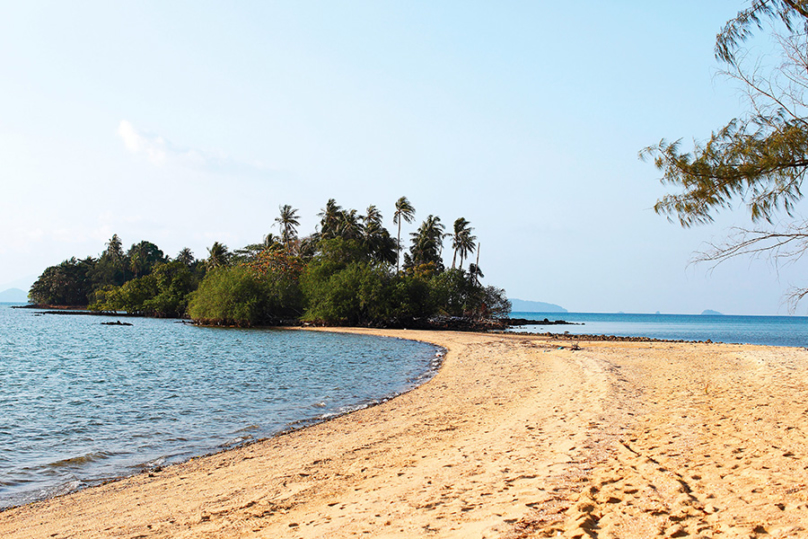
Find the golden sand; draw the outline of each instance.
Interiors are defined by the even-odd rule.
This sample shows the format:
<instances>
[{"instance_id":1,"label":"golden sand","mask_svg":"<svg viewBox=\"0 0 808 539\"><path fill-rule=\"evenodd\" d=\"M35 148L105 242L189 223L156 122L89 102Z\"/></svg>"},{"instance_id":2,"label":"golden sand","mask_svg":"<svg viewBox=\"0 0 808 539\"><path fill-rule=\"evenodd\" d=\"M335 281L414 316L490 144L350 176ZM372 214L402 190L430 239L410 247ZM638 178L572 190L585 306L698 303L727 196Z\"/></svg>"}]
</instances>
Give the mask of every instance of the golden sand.
<instances>
[{"instance_id":1,"label":"golden sand","mask_svg":"<svg viewBox=\"0 0 808 539\"><path fill-rule=\"evenodd\" d=\"M347 330L360 333L406 337L435 343L449 350L442 369L429 383L386 403L266 441L0 513L0 538L124 537L229 538L455 537L459 538L576 537L808 537L808 351L801 349L712 344L580 342L580 351L542 337L442 332Z\"/></svg>"}]
</instances>

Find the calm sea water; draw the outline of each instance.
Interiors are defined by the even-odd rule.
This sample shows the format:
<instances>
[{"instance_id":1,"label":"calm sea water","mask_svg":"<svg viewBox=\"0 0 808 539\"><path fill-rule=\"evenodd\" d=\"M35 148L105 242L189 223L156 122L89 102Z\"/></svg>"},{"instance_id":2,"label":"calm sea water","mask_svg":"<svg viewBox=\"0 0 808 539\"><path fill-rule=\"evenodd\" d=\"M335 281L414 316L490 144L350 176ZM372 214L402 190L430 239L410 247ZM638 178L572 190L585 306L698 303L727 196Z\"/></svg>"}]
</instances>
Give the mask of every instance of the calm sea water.
<instances>
[{"instance_id":1,"label":"calm sea water","mask_svg":"<svg viewBox=\"0 0 808 539\"><path fill-rule=\"evenodd\" d=\"M690 340L782 346L808 347L808 316L744 316L722 315L619 314L589 313L525 313L515 312L510 315L515 318L561 320L583 325L534 325L523 326L513 331L542 332L599 335L637 336L671 340Z\"/></svg>"},{"instance_id":2,"label":"calm sea water","mask_svg":"<svg viewBox=\"0 0 808 539\"><path fill-rule=\"evenodd\" d=\"M0 304L0 507L15 505L58 494L152 467L204 454L373 403L409 389L427 380L437 366L437 347L405 340L294 331L197 328L171 320L127 319L133 326L103 326L111 318L87 316L45 315Z\"/></svg>"}]
</instances>

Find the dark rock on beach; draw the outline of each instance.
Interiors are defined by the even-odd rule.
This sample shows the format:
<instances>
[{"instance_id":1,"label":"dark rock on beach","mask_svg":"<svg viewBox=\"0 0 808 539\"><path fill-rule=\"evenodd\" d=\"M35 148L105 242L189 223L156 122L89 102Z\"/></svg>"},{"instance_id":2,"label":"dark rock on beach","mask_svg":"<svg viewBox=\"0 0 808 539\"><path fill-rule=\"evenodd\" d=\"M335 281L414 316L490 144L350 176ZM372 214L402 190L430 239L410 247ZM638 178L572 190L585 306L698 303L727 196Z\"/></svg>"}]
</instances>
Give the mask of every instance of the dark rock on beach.
<instances>
[{"instance_id":1,"label":"dark rock on beach","mask_svg":"<svg viewBox=\"0 0 808 539\"><path fill-rule=\"evenodd\" d=\"M552 321L546 318L540 321L518 318L493 318L487 319L464 317L439 316L422 319L409 320L405 323L392 324L388 327L403 327L414 329L450 330L463 331L493 331L504 330L510 327L526 325L581 325L561 320Z\"/></svg>"},{"instance_id":2,"label":"dark rock on beach","mask_svg":"<svg viewBox=\"0 0 808 539\"><path fill-rule=\"evenodd\" d=\"M682 343L693 343L712 344L715 342L709 339L704 341L692 340L670 339L661 339L645 337L620 336L610 335L601 335L571 334L567 333L561 334L547 332L531 334L550 338L554 340L583 341L635 342L659 342Z\"/></svg>"},{"instance_id":3,"label":"dark rock on beach","mask_svg":"<svg viewBox=\"0 0 808 539\"><path fill-rule=\"evenodd\" d=\"M413 320L411 325L405 326L412 329L454 330L455 331L480 331L501 330L509 327L505 319L481 319L466 317L437 316L426 319L419 319Z\"/></svg>"},{"instance_id":4,"label":"dark rock on beach","mask_svg":"<svg viewBox=\"0 0 808 539\"><path fill-rule=\"evenodd\" d=\"M509 318L508 319L504 319L507 323L508 326L538 325L584 325L579 323L569 322L562 320L556 320L552 321L547 318L540 320L529 319L519 318Z\"/></svg>"}]
</instances>

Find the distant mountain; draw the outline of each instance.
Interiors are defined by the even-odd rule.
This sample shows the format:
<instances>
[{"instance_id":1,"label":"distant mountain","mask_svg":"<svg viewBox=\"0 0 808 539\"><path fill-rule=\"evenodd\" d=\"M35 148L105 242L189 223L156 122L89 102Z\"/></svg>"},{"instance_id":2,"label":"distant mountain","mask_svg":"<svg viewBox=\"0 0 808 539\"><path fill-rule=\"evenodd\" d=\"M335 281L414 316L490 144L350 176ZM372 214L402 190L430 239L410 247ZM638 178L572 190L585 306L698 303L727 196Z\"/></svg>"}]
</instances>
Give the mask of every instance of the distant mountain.
<instances>
[{"instance_id":1,"label":"distant mountain","mask_svg":"<svg viewBox=\"0 0 808 539\"><path fill-rule=\"evenodd\" d=\"M708 309L706 310L705 310L700 314L705 315L723 315L723 313L716 311Z\"/></svg>"},{"instance_id":2,"label":"distant mountain","mask_svg":"<svg viewBox=\"0 0 808 539\"><path fill-rule=\"evenodd\" d=\"M27 295L24 291L17 288L13 288L0 292L0 303L27 303L28 301Z\"/></svg>"},{"instance_id":3,"label":"distant mountain","mask_svg":"<svg viewBox=\"0 0 808 539\"><path fill-rule=\"evenodd\" d=\"M30 276L26 277L23 277L12 281L0 282L0 291L4 291L8 289L20 289L24 291L28 291L37 279L37 276Z\"/></svg>"},{"instance_id":4,"label":"distant mountain","mask_svg":"<svg viewBox=\"0 0 808 539\"><path fill-rule=\"evenodd\" d=\"M512 312L522 312L545 313L564 313L568 312L566 309L558 305L548 303L509 298L512 304Z\"/></svg>"}]
</instances>

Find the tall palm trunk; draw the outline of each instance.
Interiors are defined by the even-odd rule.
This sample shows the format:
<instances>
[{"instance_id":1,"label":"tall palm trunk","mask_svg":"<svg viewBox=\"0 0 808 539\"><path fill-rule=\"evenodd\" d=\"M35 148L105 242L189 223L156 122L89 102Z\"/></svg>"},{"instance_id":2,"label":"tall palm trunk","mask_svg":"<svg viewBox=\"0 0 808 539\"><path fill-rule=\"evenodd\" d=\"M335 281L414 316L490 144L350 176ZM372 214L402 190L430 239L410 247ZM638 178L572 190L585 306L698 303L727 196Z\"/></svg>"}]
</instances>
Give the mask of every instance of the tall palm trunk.
<instances>
[{"instance_id":1,"label":"tall palm trunk","mask_svg":"<svg viewBox=\"0 0 808 539\"><path fill-rule=\"evenodd\" d=\"M396 273L400 273L400 256L401 246L400 242L401 228L401 219L399 219L398 221L398 225L397 248L397 268Z\"/></svg>"}]
</instances>

